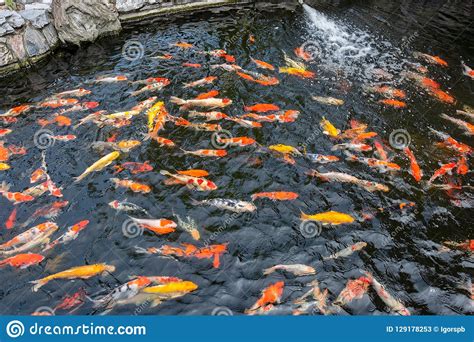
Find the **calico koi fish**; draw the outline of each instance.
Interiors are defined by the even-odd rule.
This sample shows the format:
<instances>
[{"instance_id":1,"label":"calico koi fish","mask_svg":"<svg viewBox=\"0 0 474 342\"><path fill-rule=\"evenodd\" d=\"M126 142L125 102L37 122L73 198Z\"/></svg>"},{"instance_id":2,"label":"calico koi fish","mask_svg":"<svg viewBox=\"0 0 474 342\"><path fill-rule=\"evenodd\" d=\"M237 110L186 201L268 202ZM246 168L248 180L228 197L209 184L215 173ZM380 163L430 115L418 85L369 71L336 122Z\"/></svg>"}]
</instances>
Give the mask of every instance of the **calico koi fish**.
<instances>
[{"instance_id":1,"label":"calico koi fish","mask_svg":"<svg viewBox=\"0 0 474 342\"><path fill-rule=\"evenodd\" d=\"M228 119L229 117L225 113L212 111L214 112L204 112L190 111L188 115L190 119L191 118L205 118L206 121L215 121L223 119Z\"/></svg>"},{"instance_id":2,"label":"calico koi fish","mask_svg":"<svg viewBox=\"0 0 474 342\"><path fill-rule=\"evenodd\" d=\"M0 261L0 267L5 267L3 266L9 265L12 267L21 268L19 269L24 269L30 266L35 265L40 263L44 260L44 256L43 256L39 254L27 253L25 254L18 254L16 255Z\"/></svg>"},{"instance_id":3,"label":"calico koi fish","mask_svg":"<svg viewBox=\"0 0 474 342\"><path fill-rule=\"evenodd\" d=\"M122 180L117 178L111 178L110 180L114 183L116 187L120 187L128 189L136 193L141 193L146 194L151 192L151 187L145 184L139 183L126 179Z\"/></svg>"},{"instance_id":4,"label":"calico koi fish","mask_svg":"<svg viewBox=\"0 0 474 342\"><path fill-rule=\"evenodd\" d=\"M409 148L410 147L406 147L404 150L405 155L406 154L410 161L411 167L410 173L417 182L419 182L423 176L423 173L419 166L417 161L413 153Z\"/></svg>"},{"instance_id":5,"label":"calico koi fish","mask_svg":"<svg viewBox=\"0 0 474 342\"><path fill-rule=\"evenodd\" d=\"M325 164L339 161L340 159L339 157L331 155L311 154L305 154L305 157L309 159L310 161L314 163Z\"/></svg>"},{"instance_id":6,"label":"calico koi fish","mask_svg":"<svg viewBox=\"0 0 474 342\"><path fill-rule=\"evenodd\" d=\"M184 154L189 154L201 157L223 157L227 156L227 151L225 150L202 150L190 151L182 150Z\"/></svg>"},{"instance_id":7,"label":"calico koi fish","mask_svg":"<svg viewBox=\"0 0 474 342\"><path fill-rule=\"evenodd\" d=\"M337 259L342 257L346 257L349 256L355 252L361 250L367 246L367 242L358 242L353 245L343 249L327 257L323 258L323 260Z\"/></svg>"},{"instance_id":8,"label":"calico koi fish","mask_svg":"<svg viewBox=\"0 0 474 342\"><path fill-rule=\"evenodd\" d=\"M81 231L86 228L86 227L89 223L89 220L83 220L69 227L66 232L56 239L47 245L42 251L46 251L60 244L66 244L76 239Z\"/></svg>"},{"instance_id":9,"label":"calico koi fish","mask_svg":"<svg viewBox=\"0 0 474 342\"><path fill-rule=\"evenodd\" d=\"M352 216L342 213L334 211L331 211L312 215L308 215L302 212L301 215L301 221L314 221L319 222L324 225L332 225L349 224L354 222L356 220Z\"/></svg>"},{"instance_id":10,"label":"calico koi fish","mask_svg":"<svg viewBox=\"0 0 474 342\"><path fill-rule=\"evenodd\" d=\"M98 300L94 300L94 307L105 307L105 309L109 310L122 301L126 300L137 295L139 291L150 285L153 282L148 277L140 276L135 279L128 282L118 287L113 290L108 294Z\"/></svg>"},{"instance_id":11,"label":"calico koi fish","mask_svg":"<svg viewBox=\"0 0 474 342\"><path fill-rule=\"evenodd\" d=\"M219 108L223 108L228 106L232 104L232 100L225 98L226 99L212 98L200 100L195 99L189 100L185 100L175 97L170 97L170 101L180 106L182 110L197 107Z\"/></svg>"},{"instance_id":12,"label":"calico koi fish","mask_svg":"<svg viewBox=\"0 0 474 342\"><path fill-rule=\"evenodd\" d=\"M246 314L251 315L259 314L267 312L272 309L275 303L279 304L283 293L284 287L284 282L280 281L269 286L263 290L261 296L253 306L245 311Z\"/></svg>"},{"instance_id":13,"label":"calico koi fish","mask_svg":"<svg viewBox=\"0 0 474 342\"><path fill-rule=\"evenodd\" d=\"M335 182L348 183L357 185L362 187L370 192L379 191L388 192L389 188L385 185L378 183L370 181L360 179L356 177L343 173L336 172L320 173L315 170L311 170L308 174L311 176L317 177L324 181Z\"/></svg>"},{"instance_id":14,"label":"calico koi fish","mask_svg":"<svg viewBox=\"0 0 474 342\"><path fill-rule=\"evenodd\" d=\"M195 189L199 191L213 191L217 189L216 184L204 178L201 178L184 175L177 174L173 174L165 170L161 170L159 174L170 177L180 183L177 184L182 184L186 185L189 189Z\"/></svg>"},{"instance_id":15,"label":"calico koi fish","mask_svg":"<svg viewBox=\"0 0 474 342\"><path fill-rule=\"evenodd\" d=\"M79 176L75 179L75 182L78 182L82 180L90 174L90 173L99 171L103 169L109 165L115 160L120 157L120 153L116 151L115 151L103 157L97 161L89 167Z\"/></svg>"},{"instance_id":16,"label":"calico koi fish","mask_svg":"<svg viewBox=\"0 0 474 342\"><path fill-rule=\"evenodd\" d=\"M316 273L316 270L312 267L306 265L300 264L294 264L292 265L278 265L265 269L263 273L264 275L268 275L278 270L282 270L293 274L297 276L303 276L312 275Z\"/></svg>"},{"instance_id":17,"label":"calico koi fish","mask_svg":"<svg viewBox=\"0 0 474 342\"><path fill-rule=\"evenodd\" d=\"M41 287L45 285L52 280L63 279L73 279L77 278L84 279L88 279L94 276L111 272L115 272L115 266L102 263L98 264L74 267L67 270L30 282L34 284L33 288L33 292L37 292Z\"/></svg>"},{"instance_id":18,"label":"calico koi fish","mask_svg":"<svg viewBox=\"0 0 474 342\"><path fill-rule=\"evenodd\" d=\"M267 198L276 201L296 200L299 196L297 193L291 192L261 192L263 193L258 193L251 195L252 201L254 201L259 198Z\"/></svg>"},{"instance_id":19,"label":"calico koi fish","mask_svg":"<svg viewBox=\"0 0 474 342\"><path fill-rule=\"evenodd\" d=\"M346 305L351 302L355 299L359 299L363 297L363 296L367 291L371 282L370 278L366 277L361 277L354 280L349 280L345 288L341 292L334 303L334 305L342 306Z\"/></svg>"},{"instance_id":20,"label":"calico koi fish","mask_svg":"<svg viewBox=\"0 0 474 342\"><path fill-rule=\"evenodd\" d=\"M192 205L203 205L212 206L222 210L228 210L236 213L253 212L258 209L256 207L253 203L237 200L216 198L218 199L213 199L200 201L192 200Z\"/></svg>"},{"instance_id":21,"label":"calico koi fish","mask_svg":"<svg viewBox=\"0 0 474 342\"><path fill-rule=\"evenodd\" d=\"M190 83L186 83L184 84L184 88L191 88L204 85L207 84L211 84L215 82L215 81L219 78L214 76L210 76Z\"/></svg>"}]
</instances>

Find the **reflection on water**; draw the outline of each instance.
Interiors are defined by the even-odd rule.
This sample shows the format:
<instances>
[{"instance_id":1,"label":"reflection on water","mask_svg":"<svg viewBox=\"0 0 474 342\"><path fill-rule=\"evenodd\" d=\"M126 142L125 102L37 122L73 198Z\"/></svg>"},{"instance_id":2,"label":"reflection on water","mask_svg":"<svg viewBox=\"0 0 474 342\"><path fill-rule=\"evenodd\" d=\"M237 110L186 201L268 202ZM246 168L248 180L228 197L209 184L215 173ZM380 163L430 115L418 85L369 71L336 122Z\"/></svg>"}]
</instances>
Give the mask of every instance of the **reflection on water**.
<instances>
[{"instance_id":1,"label":"reflection on water","mask_svg":"<svg viewBox=\"0 0 474 342\"><path fill-rule=\"evenodd\" d=\"M58 92L86 86L93 93L80 100L101 102L97 109L112 113L129 109L149 96L131 97L130 92L139 88L128 83L93 84L95 78L111 75L125 75L133 81L154 77L168 77L172 83L157 94L172 116L184 114L168 100L172 96L188 99L215 88L234 103L222 110L235 117L244 114L243 107L258 103L270 103L302 112L294 124L264 123L261 129L248 129L227 120L220 124L234 136L248 136L264 146L283 144L306 148L308 153L337 154L342 162L318 166L299 156L293 166L255 148L230 148L228 157L216 160L199 159L148 141L121 157L121 162L150 162L155 172L133 175L127 172L121 175L152 186L150 194L136 194L113 186L113 167L94 174L86 181L74 184L73 179L104 154L90 148L94 141L104 141L118 133L119 139L142 139L148 121L144 114L133 119L132 125L118 129L87 124L76 128L48 126L56 135L77 134L75 142L57 142L44 152L49 173L70 203L56 219L61 235L70 225L87 218L91 224L72 242L48 252L44 263L24 270L2 269L1 313L6 314L30 314L41 306L53 307L67 294L71 295L82 287L93 297L106 294L135 275L175 276L196 283L200 288L183 297L162 302L158 307L140 306L139 314L211 314L215 307L226 307L238 315L251 307L265 287L281 280L285 282L282 303L274 313L291 314L293 301L308 291L306 285L316 277L332 303L349 280L362 276L361 270L369 271L414 314L473 314L469 294L472 259L462 251L439 252L442 242L472 239L471 209L473 200L469 190L462 191L457 203L444 191L426 189L425 182L437 168L454 157L451 153L436 145L437 140L429 128L449 134L460 142L472 145L472 140L456 126L440 118L442 112L455 117L455 109L472 104L472 81L461 74L460 59L474 66L471 19L472 7L466 3L394 1L335 1L330 5L312 4L316 10L269 8L259 11L247 7L231 14L204 14L128 30L120 37L108 38L91 45L56 55L39 67L0 81L0 107L6 109L21 103L37 103ZM319 124L324 115L340 130L348 129L351 118L368 124L368 130L376 132L387 147L391 132L401 129L410 133L411 147L426 177L418 184L409 173L409 160L396 150L389 152L404 170L398 173L379 173L362 164L346 161L344 153L330 151L335 142L322 133ZM123 234L123 225L128 219L127 213L118 213L107 204L115 200L128 201L145 209L152 218L193 219L201 233L201 243L228 244L228 252L221 257L219 269L206 259L136 254L136 247L146 248L197 242L183 229L162 237L147 233L130 238ZM29 175L41 165L41 151L32 143L40 119L51 119L55 109L35 109L8 127L14 131L4 139L10 144L27 147L28 153L10 158L12 169L0 174L0 179L19 191L29 187ZM169 46L183 40L203 51L225 49L242 68L279 77L279 86L266 87L251 83L227 71L209 69L217 61L211 56ZM450 64L445 68L429 65L429 75L458 100L455 106L442 104L401 72L428 64L413 57L414 50L440 56ZM309 42L319 54L307 66L318 74L314 81L257 69L250 57L283 67L284 53L294 59L293 49ZM193 204L193 199L230 198L249 201L251 194L266 191L295 191L300 198L284 202L256 200L256 212L239 214ZM28 282L67 268L104 261L117 267L115 273L82 281L52 281L35 294ZM180 186L164 186L159 170L206 169L219 188L211 194L193 192ZM333 210L352 214L357 222L332 228L323 227L320 235L305 237L300 230L300 212L315 213ZM316 168L320 172L341 172L388 185L390 193L371 193L356 186L336 182L326 183L307 176L307 170ZM210 149L212 133L195 131L167 123L162 134L185 150ZM366 295L342 308L338 314L386 314L388 309L372 290ZM381 84L402 88L407 94L407 109L398 110L379 105L381 97L366 90ZM316 275L297 277L281 271L262 277L263 270L275 264L307 264L316 269ZM46 194L30 204L18 205L17 222L25 222L38 209L54 201ZM122 56L122 47L132 40L144 45L144 57L134 63ZM322 259L362 240L368 244L364 250L336 260ZM216 84L199 89L184 89L181 85L208 76L218 76ZM329 106L312 100L313 95L344 99L344 106ZM6 222L13 208L3 197L0 201L0 222ZM116 307L112 314L133 314L137 309L133 304ZM2 241L8 240L26 228L2 229ZM88 301L75 314L98 313ZM68 113L74 124L92 111ZM400 202L415 202L417 206L399 210ZM202 69L182 67L185 62L203 64ZM163 61L154 57L172 53L176 58ZM468 186L472 180L470 172L461 179Z\"/></svg>"}]
</instances>

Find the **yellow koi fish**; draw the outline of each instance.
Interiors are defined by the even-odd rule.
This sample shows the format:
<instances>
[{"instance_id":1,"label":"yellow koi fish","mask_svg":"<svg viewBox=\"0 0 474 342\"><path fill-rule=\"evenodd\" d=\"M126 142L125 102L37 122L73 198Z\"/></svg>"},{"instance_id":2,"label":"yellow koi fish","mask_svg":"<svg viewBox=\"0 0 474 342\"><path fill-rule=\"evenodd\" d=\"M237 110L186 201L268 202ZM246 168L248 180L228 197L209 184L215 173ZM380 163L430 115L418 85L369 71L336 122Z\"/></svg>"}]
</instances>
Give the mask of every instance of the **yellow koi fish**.
<instances>
[{"instance_id":1,"label":"yellow koi fish","mask_svg":"<svg viewBox=\"0 0 474 342\"><path fill-rule=\"evenodd\" d=\"M324 225L335 225L346 224L354 222L356 220L352 216L342 213L334 211L331 211L312 215L308 215L302 212L301 215L301 220L306 221L316 221L321 223Z\"/></svg>"},{"instance_id":2,"label":"yellow koi fish","mask_svg":"<svg viewBox=\"0 0 474 342\"><path fill-rule=\"evenodd\" d=\"M82 180L88 175L93 172L99 171L109 165L116 159L120 156L120 152L115 151L100 159L85 170L80 176L75 179L75 183Z\"/></svg>"},{"instance_id":3,"label":"yellow koi fish","mask_svg":"<svg viewBox=\"0 0 474 342\"><path fill-rule=\"evenodd\" d=\"M183 281L181 282L171 282L166 284L149 287L143 289L142 292L152 294L163 294L165 295L177 293L187 293L195 290L199 287L195 283L188 281Z\"/></svg>"},{"instance_id":4,"label":"yellow koi fish","mask_svg":"<svg viewBox=\"0 0 474 342\"><path fill-rule=\"evenodd\" d=\"M49 281L57 279L72 279L76 278L87 279L102 273L107 272L115 272L115 266L102 263L98 264L74 267L66 270L43 278L32 282L34 284L33 291L37 292L39 288L47 284Z\"/></svg>"},{"instance_id":5,"label":"yellow koi fish","mask_svg":"<svg viewBox=\"0 0 474 342\"><path fill-rule=\"evenodd\" d=\"M323 116L322 122L321 120L320 124L323 129L323 133L332 137L338 137L341 132L324 117Z\"/></svg>"},{"instance_id":6,"label":"yellow koi fish","mask_svg":"<svg viewBox=\"0 0 474 342\"><path fill-rule=\"evenodd\" d=\"M273 145L269 146L270 151L271 150L285 154L302 155L300 151L298 151L295 147L287 145L279 144L275 145Z\"/></svg>"}]
</instances>

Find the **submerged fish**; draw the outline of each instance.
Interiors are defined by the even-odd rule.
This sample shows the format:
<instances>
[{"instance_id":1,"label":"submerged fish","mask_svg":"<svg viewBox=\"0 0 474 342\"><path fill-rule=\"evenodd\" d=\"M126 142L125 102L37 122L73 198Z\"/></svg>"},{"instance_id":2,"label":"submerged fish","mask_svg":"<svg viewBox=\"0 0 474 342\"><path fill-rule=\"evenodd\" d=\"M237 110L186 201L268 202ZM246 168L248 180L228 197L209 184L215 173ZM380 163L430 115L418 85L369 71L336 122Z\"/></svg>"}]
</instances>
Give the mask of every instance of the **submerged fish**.
<instances>
[{"instance_id":1,"label":"submerged fish","mask_svg":"<svg viewBox=\"0 0 474 342\"><path fill-rule=\"evenodd\" d=\"M167 219L141 219L130 217L134 222L144 229L151 231L158 235L163 235L168 234L174 232L177 225L174 221Z\"/></svg>"},{"instance_id":2,"label":"submerged fish","mask_svg":"<svg viewBox=\"0 0 474 342\"><path fill-rule=\"evenodd\" d=\"M224 99L215 98L203 99L197 99L185 100L175 97L170 97L170 101L178 105L183 109L187 109L197 107L219 108L223 108L228 106L232 104L232 100L226 98Z\"/></svg>"},{"instance_id":3,"label":"submerged fish","mask_svg":"<svg viewBox=\"0 0 474 342\"><path fill-rule=\"evenodd\" d=\"M315 269L312 267L306 265L300 264L295 264L291 265L278 265L265 269L263 273L264 275L268 275L278 270L284 270L284 271L292 273L297 276L301 276L312 275L316 273Z\"/></svg>"},{"instance_id":4,"label":"submerged fish","mask_svg":"<svg viewBox=\"0 0 474 342\"><path fill-rule=\"evenodd\" d=\"M423 173L419 166L417 161L413 153L409 148L410 147L406 147L404 150L405 153L408 157L410 161L411 166L411 170L410 172L414 179L418 182L420 181L423 176Z\"/></svg>"},{"instance_id":5,"label":"submerged fish","mask_svg":"<svg viewBox=\"0 0 474 342\"><path fill-rule=\"evenodd\" d=\"M39 254L28 253L26 254L18 254L16 255L3 260L0 260L0 267L2 267L8 265L18 268L23 269L28 267L34 265L41 263L44 259L44 256L43 256Z\"/></svg>"},{"instance_id":6,"label":"submerged fish","mask_svg":"<svg viewBox=\"0 0 474 342\"><path fill-rule=\"evenodd\" d=\"M312 95L312 99L322 104L331 105L340 106L344 104L344 102L343 100L331 97L313 96Z\"/></svg>"},{"instance_id":7,"label":"submerged fish","mask_svg":"<svg viewBox=\"0 0 474 342\"><path fill-rule=\"evenodd\" d=\"M354 280L349 280L345 288L341 292L335 301L334 305L344 306L351 302L355 299L360 299L367 292L368 288L372 281L367 277L361 277Z\"/></svg>"},{"instance_id":8,"label":"submerged fish","mask_svg":"<svg viewBox=\"0 0 474 342\"><path fill-rule=\"evenodd\" d=\"M324 225L332 225L349 224L354 222L355 220L353 217L347 214L334 211L327 212L311 215L306 214L302 212L301 215L301 221L314 221L322 223Z\"/></svg>"},{"instance_id":9,"label":"submerged fish","mask_svg":"<svg viewBox=\"0 0 474 342\"><path fill-rule=\"evenodd\" d=\"M151 192L151 187L145 184L140 183L132 181L128 179L123 179L123 180L116 178L111 178L110 180L114 183L116 187L120 187L129 189L134 192L137 193L141 193L146 194Z\"/></svg>"},{"instance_id":10,"label":"submerged fish","mask_svg":"<svg viewBox=\"0 0 474 342\"><path fill-rule=\"evenodd\" d=\"M89 167L79 176L75 179L75 182L78 182L82 180L90 174L90 173L100 171L109 165L115 160L120 157L120 153L116 151L113 152L103 157L97 161Z\"/></svg>"},{"instance_id":11,"label":"submerged fish","mask_svg":"<svg viewBox=\"0 0 474 342\"><path fill-rule=\"evenodd\" d=\"M58 273L30 282L34 284L33 288L33 292L37 292L42 286L46 285L49 281L59 279L73 279L77 278L84 279L88 279L94 276L108 272L115 272L115 266L105 264L101 263L102 264L97 264L82 266L74 267Z\"/></svg>"},{"instance_id":12,"label":"submerged fish","mask_svg":"<svg viewBox=\"0 0 474 342\"><path fill-rule=\"evenodd\" d=\"M333 125L324 117L323 117L320 123L320 124L323 129L323 133L330 136L331 137L338 137L340 133L341 133L339 129L338 129Z\"/></svg>"},{"instance_id":13,"label":"submerged fish","mask_svg":"<svg viewBox=\"0 0 474 342\"><path fill-rule=\"evenodd\" d=\"M44 251L48 250L54 247L59 244L66 244L73 240L77 238L80 231L81 231L89 224L89 220L84 220L79 222L68 228L67 232L66 232L55 240L47 245L43 250Z\"/></svg>"},{"instance_id":14,"label":"submerged fish","mask_svg":"<svg viewBox=\"0 0 474 342\"><path fill-rule=\"evenodd\" d=\"M238 213L248 212L252 212L256 210L256 206L252 203L238 200L228 199L212 199L208 200L199 201L193 200L192 203L194 205L207 205L216 207L220 209L232 211Z\"/></svg>"},{"instance_id":15,"label":"submerged fish","mask_svg":"<svg viewBox=\"0 0 474 342\"><path fill-rule=\"evenodd\" d=\"M172 174L165 170L161 170L160 173L165 176L173 178L178 184L182 184L192 189L196 189L199 191L212 191L217 189L217 185L211 181L204 178L194 177L186 175L178 174Z\"/></svg>"},{"instance_id":16,"label":"submerged fish","mask_svg":"<svg viewBox=\"0 0 474 342\"><path fill-rule=\"evenodd\" d=\"M327 257L323 258L324 260L335 259L342 257L346 257L350 255L356 251L358 251L366 247L368 243L364 242L359 242L357 243L331 255Z\"/></svg>"},{"instance_id":17,"label":"submerged fish","mask_svg":"<svg viewBox=\"0 0 474 342\"><path fill-rule=\"evenodd\" d=\"M410 315L410 313L406 307L400 302L390 295L385 289L369 272L364 272L369 279L373 287L380 298L390 309L392 311L398 314L406 316Z\"/></svg>"},{"instance_id":18,"label":"submerged fish","mask_svg":"<svg viewBox=\"0 0 474 342\"><path fill-rule=\"evenodd\" d=\"M300 196L296 193L292 192L261 192L263 193L258 193L251 195L252 201L254 201L259 198L267 198L273 200L285 201L286 200L294 200L298 198Z\"/></svg>"},{"instance_id":19,"label":"submerged fish","mask_svg":"<svg viewBox=\"0 0 474 342\"><path fill-rule=\"evenodd\" d=\"M263 290L261 296L253 306L244 312L249 315L261 314L266 312L272 309L274 304L280 303L284 288L284 282L280 281L269 286Z\"/></svg>"},{"instance_id":20,"label":"submerged fish","mask_svg":"<svg viewBox=\"0 0 474 342\"><path fill-rule=\"evenodd\" d=\"M361 186L365 189L370 192L379 191L388 192L389 188L382 184L370 181L360 179L356 177L343 173L336 172L320 173L314 170L309 171L309 175L320 178L321 180L326 181L334 182L349 183Z\"/></svg>"},{"instance_id":21,"label":"submerged fish","mask_svg":"<svg viewBox=\"0 0 474 342\"><path fill-rule=\"evenodd\" d=\"M466 135L474 135L474 124L471 124L465 121L451 117L445 114L441 114L441 117L455 124L464 130Z\"/></svg>"}]
</instances>

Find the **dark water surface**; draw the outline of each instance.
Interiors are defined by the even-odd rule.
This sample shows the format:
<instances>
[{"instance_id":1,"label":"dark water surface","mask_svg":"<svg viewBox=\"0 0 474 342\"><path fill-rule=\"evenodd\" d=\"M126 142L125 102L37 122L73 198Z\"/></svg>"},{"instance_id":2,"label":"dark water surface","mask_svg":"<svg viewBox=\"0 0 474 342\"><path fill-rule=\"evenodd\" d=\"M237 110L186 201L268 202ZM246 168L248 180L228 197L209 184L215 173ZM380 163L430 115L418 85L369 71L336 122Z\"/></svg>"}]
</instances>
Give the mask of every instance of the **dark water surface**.
<instances>
[{"instance_id":1,"label":"dark water surface","mask_svg":"<svg viewBox=\"0 0 474 342\"><path fill-rule=\"evenodd\" d=\"M22 270L6 267L0 271L0 314L29 314L42 306L53 307L66 295L84 287L90 296L104 295L134 275L167 275L195 282L199 289L179 299L167 301L155 308L141 307L138 314L209 314L217 307L225 307L240 315L257 300L263 288L282 279L286 286L276 314L290 314L292 301L307 291L305 285L315 277L296 277L284 272L262 277L263 269L278 264L303 263L314 267L322 289L328 288L331 303L350 279L361 277L361 270L369 271L414 314L470 314L474 312L469 292L474 264L470 255L460 251L438 252L442 242L473 239L472 189L457 194L466 208L456 206L444 191L428 190L409 175L409 160L396 150L392 154L404 170L395 174L382 174L361 164L344 161L320 167L299 157L294 167L252 148L230 148L228 157L216 160L187 156L149 141L121 157L121 161L151 162L155 171L135 176L121 174L152 186L152 192L143 196L113 186L111 166L74 185L72 180L102 155L89 146L95 141L104 141L117 130L121 139L140 139L146 130L146 115L140 115L130 126L117 129L87 124L77 129L48 126L55 134L77 134L77 141L56 143L45 151L50 176L62 189L69 206L56 219L61 234L69 226L85 218L92 222L72 243L52 249L41 264ZM391 132L401 128L410 133L412 148L427 180L442 163L454 160L453 154L435 145L438 139L429 132L429 126L472 146L472 140L454 125L440 118L441 112L451 115L465 104L473 106L473 81L462 75L461 60L474 67L473 6L471 1L345 1L331 5L314 6L320 11L307 14L302 8L252 7L227 12L201 14L129 29L122 35L55 56L37 68L0 80L0 108L6 109L19 104L39 102L57 92L84 87L93 92L83 100L100 102L98 109L113 113L129 109L150 95L130 96L128 91L139 89L126 83L90 85L91 80L104 75L126 75L132 80L167 76L173 83L157 94L172 115L179 115L178 107L169 102L170 95L189 99L206 90L216 89L235 102L223 111L234 116L244 114L243 106L258 103L273 103L283 108L302 112L294 124L265 123L261 129L245 129L229 121L221 124L235 136L250 136L266 147L273 144L306 145L308 152L330 154L333 142L320 131L319 122L324 115L338 128L347 129L350 118L364 122L387 143ZM308 67L318 75L313 81L279 73L279 86L263 87L221 70L209 70L209 65L224 61L170 46L179 41L187 41L200 50L226 49L243 68L257 71L250 56L283 67L285 52L294 59L293 49L310 40L319 51L319 56ZM29 187L29 175L41 165L41 151L33 144L33 136L39 128L36 119L50 118L54 110L35 110L8 127L15 131L3 139L8 143L27 147L28 154L10 158L11 170L0 172L0 180L11 184L19 192ZM128 215L112 210L107 204L116 199L130 201L146 209L155 218L192 217L198 224L203 240L196 242L183 230L160 237L145 232L142 236L127 238L121 229ZM428 65L429 75L458 100L455 106L442 104L399 75L415 60L413 50L438 55L450 63L448 68ZM209 260L137 255L134 246L153 247L184 242L200 245L212 237L215 244L230 243L217 270ZM297 200L284 202L257 200L257 212L238 215L209 207L192 206L191 199L226 198L249 200L251 194L264 191L295 191L301 195ZM300 232L299 212L314 213L335 210L359 217L371 212L373 219L326 229L318 236L306 238ZM52 281L35 294L28 282L74 266L104 262L117 266L114 274L82 281ZM195 193L185 188L164 186L158 170L181 170L190 168L206 169L219 189L211 193ZM406 90L408 107L399 111L376 103L380 97L366 94L362 88L377 81L372 70L382 68L395 76L386 83ZM346 173L389 185L389 193L370 193L358 187L334 183L322 183L304 174L309 168ZM184 150L211 148L210 132L197 132L168 123L161 135L171 139ZM388 314L387 308L372 290L342 309L341 314ZM39 208L55 200L45 194L34 202L18 205L18 221L23 222ZM122 46L132 39L144 44L144 58L131 62L122 56ZM368 242L367 248L342 259L324 262L322 258L359 241ZM214 86L197 89L183 89L181 84L211 75L220 77ZM336 107L313 102L310 95L331 96L345 100L344 106ZM13 207L6 199L0 197L0 223L6 221ZM115 307L113 314L137 314L135 305ZM2 242L10 239L26 227L9 230L0 229ZM414 201L417 207L403 211L397 207L400 202ZM97 313L88 302L74 314ZM170 52L177 57L167 61L150 58ZM202 69L183 68L183 62L202 63ZM472 185L472 172L462 178L464 185ZM87 114L68 114L74 122ZM249 44L249 35L255 35L256 44ZM261 164L253 163L255 157L261 157Z\"/></svg>"}]
</instances>

